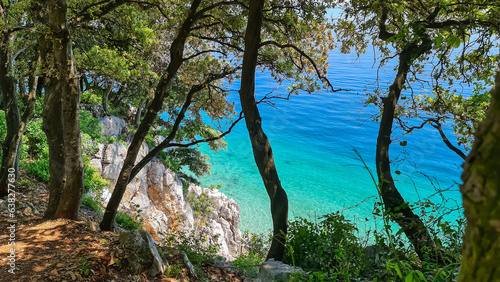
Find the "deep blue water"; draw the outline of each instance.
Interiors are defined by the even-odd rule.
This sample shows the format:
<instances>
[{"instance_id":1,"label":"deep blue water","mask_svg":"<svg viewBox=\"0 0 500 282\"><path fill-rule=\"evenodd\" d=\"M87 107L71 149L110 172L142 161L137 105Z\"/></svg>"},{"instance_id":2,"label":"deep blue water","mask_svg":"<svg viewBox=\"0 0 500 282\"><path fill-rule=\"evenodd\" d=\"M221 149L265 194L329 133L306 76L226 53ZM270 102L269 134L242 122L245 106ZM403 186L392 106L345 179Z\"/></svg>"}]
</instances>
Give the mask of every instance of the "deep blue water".
<instances>
[{"instance_id":1,"label":"deep blue water","mask_svg":"<svg viewBox=\"0 0 500 282\"><path fill-rule=\"evenodd\" d=\"M373 198L352 209L343 210L356 205L367 198L377 195L376 187L354 151L358 151L374 173L374 160L378 123L371 117L379 110L372 106L365 106L362 102L364 89L371 90L368 84L376 82L377 73L372 54L363 55L358 58L354 55L345 55L332 52L328 77L336 88L350 89L354 91L330 93L323 91L309 95L292 96L290 100L275 100L275 107L263 104L259 105L264 129L270 140L277 168L282 184L288 195L290 208L289 217L297 216L311 218L341 210L349 218L372 218ZM445 197L460 201L458 187L454 183L460 182L460 167L462 160L445 146L435 129L428 127L406 136L394 135L395 140L391 148L391 157L394 161L394 170L401 170L401 175L394 174L397 186L405 199L411 201L425 198L440 189L451 187L454 191L444 193ZM242 120L225 139L228 143L227 151L211 152L207 146L202 146L202 151L209 155L212 173L200 179L204 187L223 183L221 191L238 202L241 210L240 230L249 230L253 232L264 232L272 227L268 197L254 161L248 134ZM257 72L256 94L260 98L277 86L266 73ZM378 73L381 87L392 82L394 74L390 64ZM233 92L232 101L238 102L237 92ZM403 148L398 142L404 140L409 144ZM286 93L284 86L278 89L278 93ZM452 133L448 128L449 139L454 140ZM231 89L238 90L239 84L234 84Z\"/></svg>"}]
</instances>

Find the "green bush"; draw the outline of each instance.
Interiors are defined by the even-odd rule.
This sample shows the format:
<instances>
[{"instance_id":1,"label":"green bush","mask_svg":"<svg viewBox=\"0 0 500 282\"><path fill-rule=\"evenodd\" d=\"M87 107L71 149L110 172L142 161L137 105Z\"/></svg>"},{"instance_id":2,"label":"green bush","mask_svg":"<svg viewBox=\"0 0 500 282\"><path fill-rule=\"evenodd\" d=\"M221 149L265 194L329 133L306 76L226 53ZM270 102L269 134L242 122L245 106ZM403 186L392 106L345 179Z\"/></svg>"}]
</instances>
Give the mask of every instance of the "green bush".
<instances>
[{"instance_id":1,"label":"green bush","mask_svg":"<svg viewBox=\"0 0 500 282\"><path fill-rule=\"evenodd\" d=\"M180 232L176 234L172 234L166 237L165 242L165 246L170 249L175 249L179 250L184 251L190 260L194 265L199 267L203 263L213 263L219 249L221 245L209 243L207 237L196 233L194 230L189 233L185 232Z\"/></svg>"},{"instance_id":2,"label":"green bush","mask_svg":"<svg viewBox=\"0 0 500 282\"><path fill-rule=\"evenodd\" d=\"M238 271L238 272L242 273L249 278L256 278L259 271L259 267L264 260L266 256L269 249L272 237L271 233L267 234L252 234L247 231L242 234L242 245L245 253L238 257L232 264Z\"/></svg>"},{"instance_id":3,"label":"green bush","mask_svg":"<svg viewBox=\"0 0 500 282\"><path fill-rule=\"evenodd\" d=\"M90 165L90 161L88 157L87 156L83 156L84 166L84 178L85 192L93 191L98 193L103 190L103 188L109 185L109 181L106 180L102 178L97 169Z\"/></svg>"},{"instance_id":4,"label":"green bush","mask_svg":"<svg viewBox=\"0 0 500 282\"><path fill-rule=\"evenodd\" d=\"M81 103L97 105L95 104L102 104L102 97L92 89L88 89L90 90L83 91L81 95Z\"/></svg>"},{"instance_id":5,"label":"green bush","mask_svg":"<svg viewBox=\"0 0 500 282\"><path fill-rule=\"evenodd\" d=\"M83 206L95 211L100 212L102 212L102 210L101 206L95 199L90 196L86 194L84 194L82 198L82 201L81 206Z\"/></svg>"},{"instance_id":6,"label":"green bush","mask_svg":"<svg viewBox=\"0 0 500 282\"><path fill-rule=\"evenodd\" d=\"M97 118L93 117L88 111L82 111L84 110L80 111L80 124L81 132L85 134L88 134L91 138L93 140L97 142L103 142L102 133L102 128Z\"/></svg>"},{"instance_id":7,"label":"green bush","mask_svg":"<svg viewBox=\"0 0 500 282\"><path fill-rule=\"evenodd\" d=\"M127 214L122 212L118 212L115 219L118 224L123 228L131 231L138 230L142 230L142 226L141 222L136 221L137 217L136 215L136 219L133 218Z\"/></svg>"},{"instance_id":8,"label":"green bush","mask_svg":"<svg viewBox=\"0 0 500 282\"><path fill-rule=\"evenodd\" d=\"M23 162L22 161L21 166L25 167L26 170L28 174L33 176L40 181L47 182L49 182L49 176L50 178L49 169L49 162L48 158L46 159L40 159L28 162Z\"/></svg>"},{"instance_id":9,"label":"green bush","mask_svg":"<svg viewBox=\"0 0 500 282\"><path fill-rule=\"evenodd\" d=\"M27 124L25 133L25 137L23 141L28 147L27 151L30 157L37 159L44 159L44 158L48 159L48 142L45 134L43 130L43 121L40 117L32 120Z\"/></svg>"},{"instance_id":10,"label":"green bush","mask_svg":"<svg viewBox=\"0 0 500 282\"><path fill-rule=\"evenodd\" d=\"M363 252L357 237L355 236L356 228L353 224L342 215L337 212L325 215L319 218L319 222L315 223L309 221L303 218L299 218L289 223L286 245L286 249L283 261L287 263L302 267L307 270L318 270L329 274L334 277L345 279L349 279L350 276L359 274L363 265Z\"/></svg>"}]
</instances>

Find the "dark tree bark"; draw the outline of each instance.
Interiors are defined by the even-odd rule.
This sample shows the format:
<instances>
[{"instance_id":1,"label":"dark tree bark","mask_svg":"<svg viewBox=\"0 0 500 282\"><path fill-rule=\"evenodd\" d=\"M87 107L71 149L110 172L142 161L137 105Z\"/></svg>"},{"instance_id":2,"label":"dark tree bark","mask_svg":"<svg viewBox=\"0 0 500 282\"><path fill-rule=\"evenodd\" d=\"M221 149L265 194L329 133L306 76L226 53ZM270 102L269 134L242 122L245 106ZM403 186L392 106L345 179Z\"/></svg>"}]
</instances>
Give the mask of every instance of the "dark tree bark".
<instances>
[{"instance_id":1,"label":"dark tree bark","mask_svg":"<svg viewBox=\"0 0 500 282\"><path fill-rule=\"evenodd\" d=\"M190 9L189 14L183 23L175 39L172 43L170 50L170 62L165 73L162 76L156 88L154 98L148 107L147 111L130 144L121 170L111 197L106 207L104 216L100 226L101 230L112 230L114 221L118 207L124 194L139 151L142 144L156 117L163 107L163 103L168 94L168 88L171 82L176 75L183 62L183 56L186 39L188 38L191 29L196 17L196 12L202 0L193 0Z\"/></svg>"},{"instance_id":2,"label":"dark tree bark","mask_svg":"<svg viewBox=\"0 0 500 282\"><path fill-rule=\"evenodd\" d=\"M243 63L241 83L239 93L246 124L252 145L254 157L271 202L271 211L273 223L273 238L271 246L266 259L272 258L281 261L284 253L285 236L287 231L288 207L288 202L287 195L280 182L275 165L271 146L269 141L262 128L262 122L255 98L255 73L257 62L259 48L261 41L260 35L262 23L264 0L255 0L250 2L249 7L248 23L245 36L245 50L243 58Z\"/></svg>"},{"instance_id":3,"label":"dark tree bark","mask_svg":"<svg viewBox=\"0 0 500 282\"><path fill-rule=\"evenodd\" d=\"M4 146L0 174L1 172L0 189L0 197L6 196L8 193L8 168L15 168L16 180L18 176L18 170L15 164L16 164L18 157L18 148L20 147L15 145L21 142L18 140L18 130L21 120L14 78L12 78L10 74L11 68L11 58L9 45L13 35L5 31L0 36L0 89L3 99L3 109L5 112L7 128L7 132Z\"/></svg>"},{"instance_id":4,"label":"dark tree bark","mask_svg":"<svg viewBox=\"0 0 500 282\"><path fill-rule=\"evenodd\" d=\"M462 195L465 215L467 219L463 245L463 256L458 281L500 281L500 210L499 206L500 200L500 70L496 71L495 87L491 91L492 101L485 120L480 125L476 133L472 149L464 165L464 171L462 175L463 184L460 188Z\"/></svg>"},{"instance_id":5,"label":"dark tree bark","mask_svg":"<svg viewBox=\"0 0 500 282\"><path fill-rule=\"evenodd\" d=\"M49 201L45 218L62 218L77 219L84 187L83 178L83 164L81 152L81 144L79 118L80 88L79 80L73 65L73 59L71 55L71 44L67 21L67 0L50 0L42 3L34 2L34 19L46 29L37 37L40 50L45 93L43 115L43 128L48 140L49 150L49 169L50 173L49 186Z\"/></svg>"},{"instance_id":6,"label":"dark tree bark","mask_svg":"<svg viewBox=\"0 0 500 282\"><path fill-rule=\"evenodd\" d=\"M389 92L387 96L382 98L383 105L379 131L377 139L376 154L376 166L381 196L385 207L393 219L401 228L413 246L418 256L422 259L427 255L435 261L442 262L441 254L421 219L415 214L396 188L394 180L392 176L390 164L389 149L391 142L392 129L395 117L395 112L399 98L407 77L409 71L413 61L431 49L433 41L424 33L420 35L423 41L419 44L414 43L407 46L403 49L399 56L399 62L398 69L395 80L389 88ZM387 16L387 11L383 11L380 27L380 38L386 40L392 36L385 28L385 23Z\"/></svg>"},{"instance_id":7,"label":"dark tree bark","mask_svg":"<svg viewBox=\"0 0 500 282\"><path fill-rule=\"evenodd\" d=\"M106 115L109 113L108 102L108 98L110 93L111 93L113 87L113 83L114 82L110 81L108 86L107 87L103 92L102 103L103 108Z\"/></svg>"}]
</instances>

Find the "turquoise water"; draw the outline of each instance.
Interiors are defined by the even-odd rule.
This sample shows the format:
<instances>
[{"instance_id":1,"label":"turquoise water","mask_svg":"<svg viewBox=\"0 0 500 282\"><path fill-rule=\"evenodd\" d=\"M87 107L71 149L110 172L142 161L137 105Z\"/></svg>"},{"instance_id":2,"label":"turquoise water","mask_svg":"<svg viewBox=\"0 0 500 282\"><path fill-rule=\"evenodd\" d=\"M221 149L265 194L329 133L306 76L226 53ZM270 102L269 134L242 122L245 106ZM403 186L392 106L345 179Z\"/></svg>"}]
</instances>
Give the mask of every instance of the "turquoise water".
<instances>
[{"instance_id":1,"label":"turquoise water","mask_svg":"<svg viewBox=\"0 0 500 282\"><path fill-rule=\"evenodd\" d=\"M367 54L360 57L332 53L330 59L329 78L335 87L353 90L353 92L343 92L329 93L325 91L309 95L292 96L290 100L276 100L275 108L264 104L259 105L263 121L263 127L270 140L273 149L275 161L282 184L288 195L290 208L289 217L315 218L320 215L341 210L349 218L371 218L374 198L377 192L369 174L353 150L357 149L374 173L374 158L378 125L372 117L377 111L375 107L362 105L363 92L367 84L374 83L377 77L376 65L373 68L373 54ZM212 173L199 179L203 186L224 183L220 191L239 202L241 214L240 229L254 232L265 232L272 227L269 200L254 160L248 134L242 120L225 139L228 144L227 151L211 152L207 146L202 146L202 151L209 155ZM445 197L461 201L456 183L460 181L460 166L463 161L445 146L435 129L428 127L394 141L391 151L391 157L394 161L394 170L401 170L401 175L395 175L396 184L404 198L410 202L433 195L438 189L450 188L455 191L444 192ZM278 86L264 73L258 73L256 84L257 97L261 97ZM393 80L392 66L388 66L379 72L381 87ZM343 210L358 204L367 198L371 198L353 209ZM408 144L404 149L398 142L408 140ZM229 99L238 102L237 92ZM240 87L236 84L229 88L236 90ZM283 94L285 86L276 91ZM449 129L449 139L455 139Z\"/></svg>"}]
</instances>

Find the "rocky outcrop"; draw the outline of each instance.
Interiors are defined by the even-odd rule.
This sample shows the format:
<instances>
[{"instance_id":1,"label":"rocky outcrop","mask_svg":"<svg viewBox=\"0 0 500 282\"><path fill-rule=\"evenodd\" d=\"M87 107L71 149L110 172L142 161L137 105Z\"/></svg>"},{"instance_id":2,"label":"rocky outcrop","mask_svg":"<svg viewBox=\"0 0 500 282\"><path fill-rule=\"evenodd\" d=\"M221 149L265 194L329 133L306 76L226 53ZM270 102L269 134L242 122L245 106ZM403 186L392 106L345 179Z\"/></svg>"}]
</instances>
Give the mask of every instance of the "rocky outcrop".
<instances>
[{"instance_id":1,"label":"rocky outcrop","mask_svg":"<svg viewBox=\"0 0 500 282\"><path fill-rule=\"evenodd\" d=\"M104 117L98 118L103 130L102 135L104 138L111 137L109 136L117 137L124 133L125 133L126 123L124 120L115 116L106 116Z\"/></svg>"},{"instance_id":2,"label":"rocky outcrop","mask_svg":"<svg viewBox=\"0 0 500 282\"><path fill-rule=\"evenodd\" d=\"M143 168L127 187L118 211L126 212L133 217L138 216L143 219L143 228L150 233L155 240L161 244L163 235L181 231L188 234L192 232L207 239L205 244L220 244L219 254L229 260L236 258L240 253L241 234L238 228L239 222L239 205L233 200L228 198L221 192L192 185L187 190L183 190L183 185L174 172L156 160L154 160ZM110 181L110 187L104 190L101 196L101 202L107 203L117 179L127 152L127 146L119 143L104 145L100 144L98 152L93 157L90 163L96 167L104 178ZM125 122L116 117L106 117L99 120L106 132L102 136L117 136L125 129ZM136 161L140 160L150 151L144 142ZM203 194L203 202L198 201Z\"/></svg>"}]
</instances>

